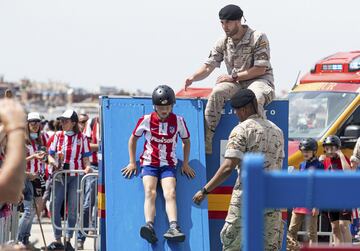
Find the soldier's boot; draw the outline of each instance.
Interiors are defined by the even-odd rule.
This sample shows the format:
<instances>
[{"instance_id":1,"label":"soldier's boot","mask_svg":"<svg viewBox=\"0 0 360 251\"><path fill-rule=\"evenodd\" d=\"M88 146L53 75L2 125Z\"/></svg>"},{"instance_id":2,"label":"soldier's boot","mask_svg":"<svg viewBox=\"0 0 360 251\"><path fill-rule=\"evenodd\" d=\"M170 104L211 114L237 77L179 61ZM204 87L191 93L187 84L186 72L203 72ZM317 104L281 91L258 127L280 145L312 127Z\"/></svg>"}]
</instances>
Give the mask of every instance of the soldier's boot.
<instances>
[{"instance_id":1,"label":"soldier's boot","mask_svg":"<svg viewBox=\"0 0 360 251\"><path fill-rule=\"evenodd\" d=\"M210 129L206 127L205 130L205 150L206 154L212 154L212 142L214 134L214 132Z\"/></svg>"},{"instance_id":2,"label":"soldier's boot","mask_svg":"<svg viewBox=\"0 0 360 251\"><path fill-rule=\"evenodd\" d=\"M164 238L170 241L177 242L183 242L185 239L185 234L181 232L180 228L178 226L176 227L170 227L166 233L164 234Z\"/></svg>"}]
</instances>

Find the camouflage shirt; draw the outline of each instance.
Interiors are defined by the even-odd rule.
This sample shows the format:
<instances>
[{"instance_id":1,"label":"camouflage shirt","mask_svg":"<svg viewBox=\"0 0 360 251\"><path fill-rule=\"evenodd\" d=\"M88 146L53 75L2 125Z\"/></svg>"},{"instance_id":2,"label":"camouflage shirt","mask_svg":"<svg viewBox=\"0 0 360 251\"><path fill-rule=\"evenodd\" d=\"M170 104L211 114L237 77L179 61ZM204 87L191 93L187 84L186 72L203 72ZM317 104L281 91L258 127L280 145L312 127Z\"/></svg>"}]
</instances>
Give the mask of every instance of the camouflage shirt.
<instances>
[{"instance_id":1,"label":"camouflage shirt","mask_svg":"<svg viewBox=\"0 0 360 251\"><path fill-rule=\"evenodd\" d=\"M280 128L270 121L262 118L258 114L251 115L247 120L240 123L234 128L230 134L224 157L227 158L237 158L242 161L244 154L248 152L257 153L262 153L265 158L264 166L265 170L281 170L284 157L284 139L283 134ZM234 189L240 189L240 180L238 178Z\"/></svg>"},{"instance_id":2,"label":"camouflage shirt","mask_svg":"<svg viewBox=\"0 0 360 251\"><path fill-rule=\"evenodd\" d=\"M246 32L241 40L238 44L234 43L231 37L222 38L217 41L208 58L205 63L206 64L216 67L220 67L222 61L224 61L228 72L230 75L234 72L239 72L247 70L254 66L266 66L266 71L264 75L257 77L260 79L267 79L272 86L274 81L272 68L270 62L270 53L269 42L266 35L260 31L256 31L245 25L242 27L247 28Z\"/></svg>"},{"instance_id":3,"label":"camouflage shirt","mask_svg":"<svg viewBox=\"0 0 360 251\"><path fill-rule=\"evenodd\" d=\"M238 124L232 131L229 137L225 153L225 158L238 158L241 162L246 152L261 153L265 156L265 162L264 166L265 170L280 170L282 166L282 162L284 158L284 141L282 131L274 124L268 120L262 118L258 115L254 114L244 121ZM232 193L228 212L223 229L221 232L221 238L223 245L223 250L241 250L243 243L241 232L243 227L241 206L242 202L242 190L239 176ZM264 212L264 250L279 251L281 247L283 232L281 221L281 213L279 209L266 209Z\"/></svg>"}]
</instances>

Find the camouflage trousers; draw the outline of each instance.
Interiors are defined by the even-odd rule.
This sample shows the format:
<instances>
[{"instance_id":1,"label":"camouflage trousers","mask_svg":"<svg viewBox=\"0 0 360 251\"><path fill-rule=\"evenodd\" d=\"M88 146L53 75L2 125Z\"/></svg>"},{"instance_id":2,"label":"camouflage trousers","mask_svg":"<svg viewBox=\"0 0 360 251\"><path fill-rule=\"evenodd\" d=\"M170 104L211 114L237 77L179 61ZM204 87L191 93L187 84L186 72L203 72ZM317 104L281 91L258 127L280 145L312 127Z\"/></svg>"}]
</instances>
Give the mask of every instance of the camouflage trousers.
<instances>
[{"instance_id":1,"label":"camouflage trousers","mask_svg":"<svg viewBox=\"0 0 360 251\"><path fill-rule=\"evenodd\" d=\"M252 90L255 94L257 99L258 105L258 113L263 117L265 117L264 106L268 104L273 100L275 96L275 92L272 84L268 81L264 79L255 79L257 80L244 81L240 83L224 82L218 84L213 88L212 92L209 97L205 110L205 123L207 128L214 132L220 120L222 110L226 101L230 99L238 90L247 88Z\"/></svg>"},{"instance_id":2,"label":"camouflage trousers","mask_svg":"<svg viewBox=\"0 0 360 251\"><path fill-rule=\"evenodd\" d=\"M232 196L227 216L222 230L220 236L224 251L238 251L243 248L242 243L242 225L241 202L241 198L242 190L233 190ZM266 210L264 214L264 250L269 251L276 251L281 249L282 240L283 234L283 226L281 218L281 210Z\"/></svg>"}]
</instances>

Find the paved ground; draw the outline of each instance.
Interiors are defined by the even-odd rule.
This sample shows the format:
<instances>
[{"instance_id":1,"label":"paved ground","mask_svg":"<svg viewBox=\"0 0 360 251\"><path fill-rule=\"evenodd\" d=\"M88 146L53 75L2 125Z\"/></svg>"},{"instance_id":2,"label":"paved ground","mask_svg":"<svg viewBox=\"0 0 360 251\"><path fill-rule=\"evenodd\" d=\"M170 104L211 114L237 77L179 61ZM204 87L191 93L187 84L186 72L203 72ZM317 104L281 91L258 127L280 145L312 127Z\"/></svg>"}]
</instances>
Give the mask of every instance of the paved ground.
<instances>
[{"instance_id":1,"label":"paved ground","mask_svg":"<svg viewBox=\"0 0 360 251\"><path fill-rule=\"evenodd\" d=\"M44 232L46 243L48 246L53 240L54 242L53 231L51 223L51 222L49 218L43 218L42 221L42 225ZM32 230L31 233L30 241L33 242L38 241L35 245L35 247L39 248L44 246L39 224L33 224ZM94 239L90 238L87 238L87 239L84 246L84 250L87 251L94 251ZM73 237L72 242L72 244L75 249L75 240Z\"/></svg>"}]
</instances>

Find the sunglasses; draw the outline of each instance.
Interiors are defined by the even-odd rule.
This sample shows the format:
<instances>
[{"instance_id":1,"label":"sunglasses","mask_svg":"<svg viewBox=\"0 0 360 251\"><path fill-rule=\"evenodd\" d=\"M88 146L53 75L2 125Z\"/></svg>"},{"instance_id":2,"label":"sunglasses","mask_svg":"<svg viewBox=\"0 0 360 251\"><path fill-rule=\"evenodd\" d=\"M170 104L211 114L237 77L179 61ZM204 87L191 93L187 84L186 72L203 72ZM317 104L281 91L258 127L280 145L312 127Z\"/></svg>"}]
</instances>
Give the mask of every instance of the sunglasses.
<instances>
[{"instance_id":1,"label":"sunglasses","mask_svg":"<svg viewBox=\"0 0 360 251\"><path fill-rule=\"evenodd\" d=\"M29 121L30 126L31 125L35 125L40 124L40 121Z\"/></svg>"}]
</instances>

